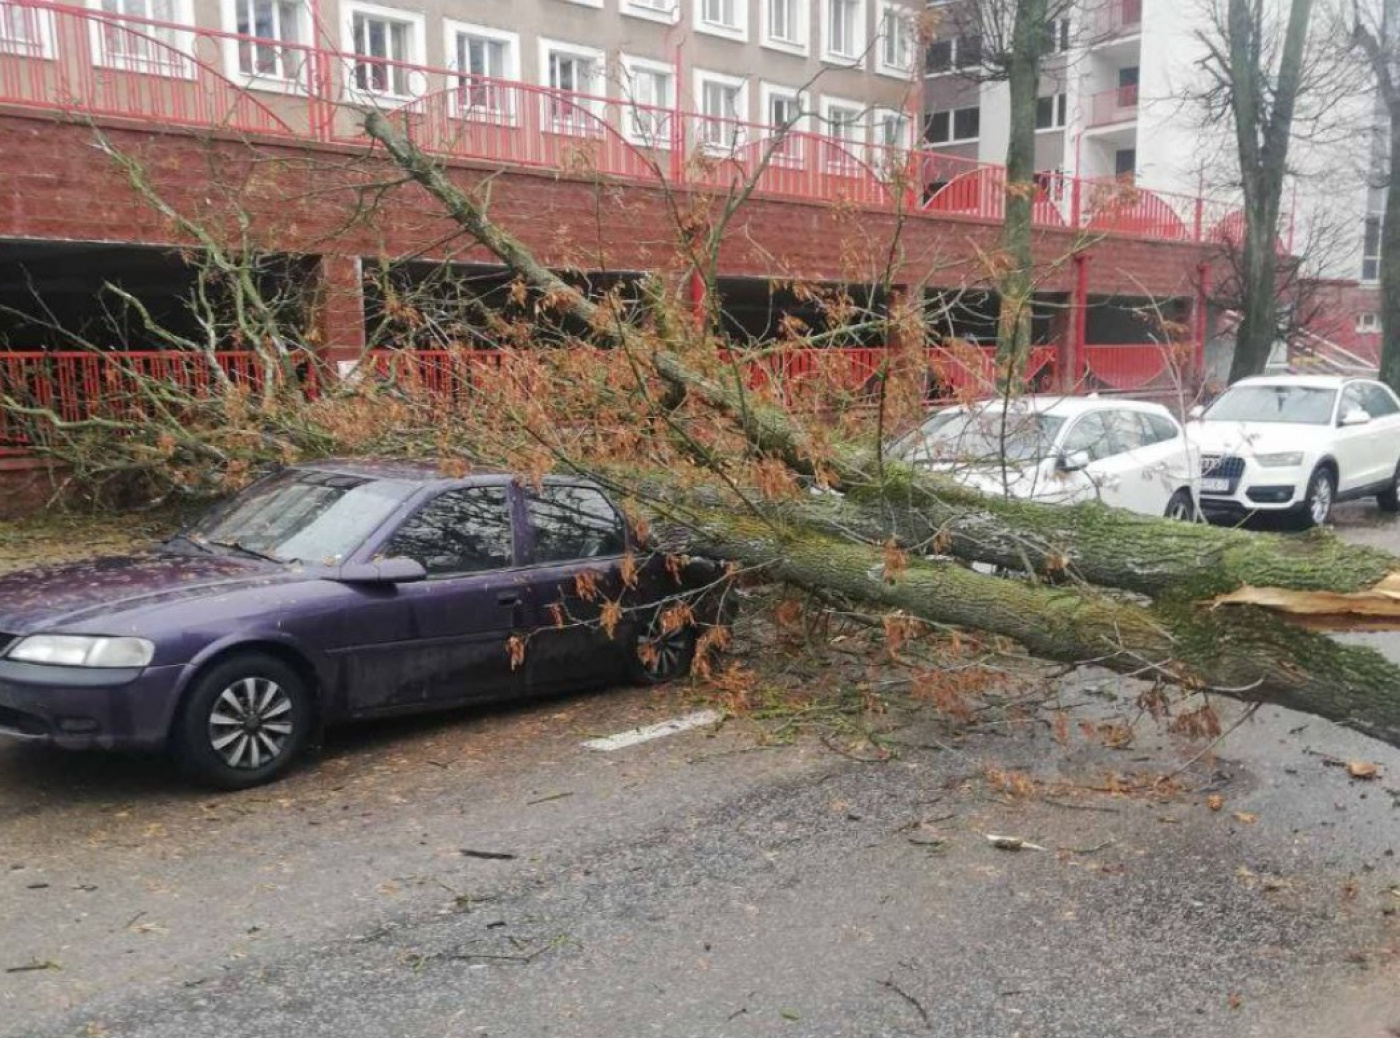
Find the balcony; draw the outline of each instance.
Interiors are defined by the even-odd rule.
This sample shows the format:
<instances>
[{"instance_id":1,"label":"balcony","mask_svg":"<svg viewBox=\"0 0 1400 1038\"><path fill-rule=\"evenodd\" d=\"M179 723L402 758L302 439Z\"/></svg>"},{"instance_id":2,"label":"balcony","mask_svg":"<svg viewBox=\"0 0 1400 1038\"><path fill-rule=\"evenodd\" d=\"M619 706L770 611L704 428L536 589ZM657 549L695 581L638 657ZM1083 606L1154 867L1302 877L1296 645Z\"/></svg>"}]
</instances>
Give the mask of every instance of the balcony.
<instances>
[{"instance_id":1,"label":"balcony","mask_svg":"<svg viewBox=\"0 0 1400 1038\"><path fill-rule=\"evenodd\" d=\"M1142 31L1142 10L1143 0L1105 0L1101 7L1095 12L1092 23L1095 36L1106 42L1120 37L1136 35Z\"/></svg>"},{"instance_id":2,"label":"balcony","mask_svg":"<svg viewBox=\"0 0 1400 1038\"><path fill-rule=\"evenodd\" d=\"M1088 123L1089 128L1102 128L1135 121L1138 115L1139 95L1139 87L1134 84L1095 94L1090 99Z\"/></svg>"}]
</instances>

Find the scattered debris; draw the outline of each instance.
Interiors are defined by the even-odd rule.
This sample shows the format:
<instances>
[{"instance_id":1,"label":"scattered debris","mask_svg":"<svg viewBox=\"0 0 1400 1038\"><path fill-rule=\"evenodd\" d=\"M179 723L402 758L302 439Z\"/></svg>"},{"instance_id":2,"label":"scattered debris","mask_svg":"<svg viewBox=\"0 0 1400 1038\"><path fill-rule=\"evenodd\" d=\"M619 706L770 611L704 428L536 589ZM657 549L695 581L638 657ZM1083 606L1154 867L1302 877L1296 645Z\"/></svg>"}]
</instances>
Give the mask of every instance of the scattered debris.
<instances>
[{"instance_id":1,"label":"scattered debris","mask_svg":"<svg viewBox=\"0 0 1400 1038\"><path fill-rule=\"evenodd\" d=\"M1220 794L1211 794L1207 799L1206 803L1209 809L1214 812L1218 812L1223 809L1225 802L1224 796Z\"/></svg>"},{"instance_id":2,"label":"scattered debris","mask_svg":"<svg viewBox=\"0 0 1400 1038\"><path fill-rule=\"evenodd\" d=\"M514 860L517 856L512 853L486 851L464 848L459 851L465 857L484 860Z\"/></svg>"},{"instance_id":3,"label":"scattered debris","mask_svg":"<svg viewBox=\"0 0 1400 1038\"><path fill-rule=\"evenodd\" d=\"M1258 818L1257 814L1243 811L1238 811L1233 813L1234 819L1242 824L1251 825L1257 822Z\"/></svg>"},{"instance_id":4,"label":"scattered debris","mask_svg":"<svg viewBox=\"0 0 1400 1038\"><path fill-rule=\"evenodd\" d=\"M903 989L891 977L881 982L882 986L898 995L916 1011L921 1019L925 1028L931 1028L931 1022L928 1012L919 1000Z\"/></svg>"},{"instance_id":5,"label":"scattered debris","mask_svg":"<svg viewBox=\"0 0 1400 1038\"><path fill-rule=\"evenodd\" d=\"M574 795L574 791L565 791L551 794L532 800L526 802L527 807L542 804L567 798Z\"/></svg>"},{"instance_id":6,"label":"scattered debris","mask_svg":"<svg viewBox=\"0 0 1400 1038\"><path fill-rule=\"evenodd\" d=\"M1381 773L1380 767L1374 763L1361 761L1351 761L1346 764L1346 771L1351 778L1369 781L1379 778Z\"/></svg>"},{"instance_id":7,"label":"scattered debris","mask_svg":"<svg viewBox=\"0 0 1400 1038\"><path fill-rule=\"evenodd\" d=\"M984 834L993 847L997 849L1010 851L1033 850L1042 851L1046 848L1017 837L989 834Z\"/></svg>"},{"instance_id":8,"label":"scattered debris","mask_svg":"<svg viewBox=\"0 0 1400 1038\"><path fill-rule=\"evenodd\" d=\"M19 966L5 968L5 974L14 974L28 972L54 970L60 970L61 966L57 962L50 960L34 960L29 963Z\"/></svg>"}]
</instances>

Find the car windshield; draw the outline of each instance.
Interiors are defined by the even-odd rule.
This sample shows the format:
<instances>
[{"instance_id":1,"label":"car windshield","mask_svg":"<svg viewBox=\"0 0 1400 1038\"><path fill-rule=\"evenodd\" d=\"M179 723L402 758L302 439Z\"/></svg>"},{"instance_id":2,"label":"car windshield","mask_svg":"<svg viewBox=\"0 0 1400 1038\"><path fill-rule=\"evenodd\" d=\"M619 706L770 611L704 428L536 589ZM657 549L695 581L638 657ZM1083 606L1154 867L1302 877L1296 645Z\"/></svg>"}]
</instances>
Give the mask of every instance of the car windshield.
<instances>
[{"instance_id":1,"label":"car windshield","mask_svg":"<svg viewBox=\"0 0 1400 1038\"><path fill-rule=\"evenodd\" d=\"M983 409L960 413L938 424L925 435L924 443L930 460L977 462L1005 461L1018 463L1037 462L1051 455L1056 437L1066 421L1063 417L1033 412Z\"/></svg>"},{"instance_id":2,"label":"car windshield","mask_svg":"<svg viewBox=\"0 0 1400 1038\"><path fill-rule=\"evenodd\" d=\"M301 561L330 564L340 562L386 519L411 491L410 484L388 480L372 480L348 475L291 468L252 486L225 508L210 514L187 531L185 536L196 544L268 557L281 562Z\"/></svg>"},{"instance_id":3,"label":"car windshield","mask_svg":"<svg viewBox=\"0 0 1400 1038\"><path fill-rule=\"evenodd\" d=\"M1327 425L1331 422L1337 390L1317 386L1267 385L1238 385L1226 391L1205 413L1204 418L1209 421L1227 421Z\"/></svg>"}]
</instances>

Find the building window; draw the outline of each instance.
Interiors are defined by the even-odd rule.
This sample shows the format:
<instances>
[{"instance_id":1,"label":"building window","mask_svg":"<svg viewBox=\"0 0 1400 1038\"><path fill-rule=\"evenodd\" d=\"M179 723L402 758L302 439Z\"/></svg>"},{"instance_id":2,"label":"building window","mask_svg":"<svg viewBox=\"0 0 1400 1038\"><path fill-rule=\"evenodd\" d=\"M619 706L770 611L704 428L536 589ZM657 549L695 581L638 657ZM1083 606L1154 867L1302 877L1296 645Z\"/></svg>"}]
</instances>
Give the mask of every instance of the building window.
<instances>
[{"instance_id":1,"label":"building window","mask_svg":"<svg viewBox=\"0 0 1400 1038\"><path fill-rule=\"evenodd\" d=\"M973 106L949 111L936 111L929 114L925 121L925 140L931 144L948 144L975 141L980 137L980 107Z\"/></svg>"},{"instance_id":2,"label":"building window","mask_svg":"<svg viewBox=\"0 0 1400 1038\"><path fill-rule=\"evenodd\" d=\"M906 113L890 110L880 110L875 113L874 121L875 129L875 143L885 150L907 150L911 147L910 134L910 119Z\"/></svg>"},{"instance_id":3,"label":"building window","mask_svg":"<svg viewBox=\"0 0 1400 1038\"><path fill-rule=\"evenodd\" d=\"M906 78L911 69L913 50L913 27L910 20L910 13L904 6L886 1L881 10L879 60L877 64L877 71Z\"/></svg>"},{"instance_id":4,"label":"building window","mask_svg":"<svg viewBox=\"0 0 1400 1038\"><path fill-rule=\"evenodd\" d=\"M1366 217L1364 225L1362 269L1361 280L1372 282L1379 280L1381 246L1383 226L1383 216L1378 213L1372 213Z\"/></svg>"},{"instance_id":5,"label":"building window","mask_svg":"<svg viewBox=\"0 0 1400 1038\"><path fill-rule=\"evenodd\" d=\"M1379 315L1376 313L1363 313L1358 315L1356 325L1356 331L1360 334L1373 334L1380 331L1380 326Z\"/></svg>"},{"instance_id":6,"label":"building window","mask_svg":"<svg viewBox=\"0 0 1400 1038\"><path fill-rule=\"evenodd\" d=\"M1067 105L1067 96L1063 93L1037 99L1035 126L1037 130L1061 129L1066 125Z\"/></svg>"},{"instance_id":7,"label":"building window","mask_svg":"<svg viewBox=\"0 0 1400 1038\"><path fill-rule=\"evenodd\" d=\"M100 10L115 17L93 25L99 65L153 74L191 78L194 73L193 65L184 52L188 49L188 34L166 25L154 25L149 23L188 22L191 15L184 0L101 0Z\"/></svg>"},{"instance_id":8,"label":"building window","mask_svg":"<svg viewBox=\"0 0 1400 1038\"><path fill-rule=\"evenodd\" d=\"M455 100L458 114L465 118L498 122L514 121L517 103L513 81L518 79L518 37L514 34L484 27L447 21L445 25L452 70L457 73Z\"/></svg>"},{"instance_id":9,"label":"building window","mask_svg":"<svg viewBox=\"0 0 1400 1038\"><path fill-rule=\"evenodd\" d=\"M306 45L308 36L305 24L305 9L300 0L234 0L235 31L241 38L237 41L238 69L244 77L292 82L301 81L306 65L305 52L297 45Z\"/></svg>"},{"instance_id":10,"label":"building window","mask_svg":"<svg viewBox=\"0 0 1400 1038\"><path fill-rule=\"evenodd\" d=\"M626 125L628 134L633 140L653 148L667 148L671 147L672 115L676 97L674 69L667 64L624 56L622 60L623 84L629 108Z\"/></svg>"},{"instance_id":11,"label":"building window","mask_svg":"<svg viewBox=\"0 0 1400 1038\"><path fill-rule=\"evenodd\" d=\"M355 89L364 93L405 99L423 91L425 83L422 73L407 66L421 61L424 51L424 22L421 16L407 11L364 4L350 4L346 9L353 52L356 58L352 78Z\"/></svg>"},{"instance_id":12,"label":"building window","mask_svg":"<svg viewBox=\"0 0 1400 1038\"><path fill-rule=\"evenodd\" d=\"M1122 178L1131 178L1135 177L1137 161L1136 149L1118 149L1115 153L1115 176Z\"/></svg>"},{"instance_id":13,"label":"building window","mask_svg":"<svg viewBox=\"0 0 1400 1038\"><path fill-rule=\"evenodd\" d=\"M21 4L0 0L0 54L34 58L54 58L52 14L48 10L25 6Z\"/></svg>"},{"instance_id":14,"label":"building window","mask_svg":"<svg viewBox=\"0 0 1400 1038\"><path fill-rule=\"evenodd\" d=\"M981 38L975 34L935 41L926 50L925 69L927 74L934 75L977 67L981 64L983 48Z\"/></svg>"},{"instance_id":15,"label":"building window","mask_svg":"<svg viewBox=\"0 0 1400 1038\"><path fill-rule=\"evenodd\" d=\"M860 157L866 143L866 111L858 102L825 98L822 113L823 119L822 134L825 139L825 164L829 170L846 173L854 173L862 165Z\"/></svg>"},{"instance_id":16,"label":"building window","mask_svg":"<svg viewBox=\"0 0 1400 1038\"><path fill-rule=\"evenodd\" d=\"M747 39L747 24L748 0L694 0L696 27L699 31L732 39L743 40Z\"/></svg>"},{"instance_id":17,"label":"building window","mask_svg":"<svg viewBox=\"0 0 1400 1038\"><path fill-rule=\"evenodd\" d=\"M1045 54L1063 53L1069 50L1070 44L1070 23L1068 18L1057 18L1048 20L1045 26Z\"/></svg>"},{"instance_id":18,"label":"building window","mask_svg":"<svg viewBox=\"0 0 1400 1038\"><path fill-rule=\"evenodd\" d=\"M796 90L764 83L761 87L761 101L764 123L771 132L769 140L769 162L788 167L801 165L806 139L798 135L806 126L805 100Z\"/></svg>"},{"instance_id":19,"label":"building window","mask_svg":"<svg viewBox=\"0 0 1400 1038\"><path fill-rule=\"evenodd\" d=\"M825 0L825 17L823 25L823 59L844 64L855 62L862 58L865 47L864 0Z\"/></svg>"},{"instance_id":20,"label":"building window","mask_svg":"<svg viewBox=\"0 0 1400 1038\"><path fill-rule=\"evenodd\" d=\"M679 0L622 0L620 7L622 13L657 21L661 21L669 24L675 22L679 14Z\"/></svg>"},{"instance_id":21,"label":"building window","mask_svg":"<svg viewBox=\"0 0 1400 1038\"><path fill-rule=\"evenodd\" d=\"M699 135L701 143L709 149L727 151L739 146L745 142L745 128L743 121L747 113L748 100L746 83L744 79L696 70L696 100L700 115Z\"/></svg>"},{"instance_id":22,"label":"building window","mask_svg":"<svg viewBox=\"0 0 1400 1038\"><path fill-rule=\"evenodd\" d=\"M597 97L603 81L604 58L601 51L574 45L541 40L541 65L544 71L546 85L552 91L544 99L546 120L550 128L556 132L578 134L601 132Z\"/></svg>"},{"instance_id":23,"label":"building window","mask_svg":"<svg viewBox=\"0 0 1400 1038\"><path fill-rule=\"evenodd\" d=\"M806 54L808 49L807 10L810 4L805 0L764 0L763 45L795 53Z\"/></svg>"}]
</instances>

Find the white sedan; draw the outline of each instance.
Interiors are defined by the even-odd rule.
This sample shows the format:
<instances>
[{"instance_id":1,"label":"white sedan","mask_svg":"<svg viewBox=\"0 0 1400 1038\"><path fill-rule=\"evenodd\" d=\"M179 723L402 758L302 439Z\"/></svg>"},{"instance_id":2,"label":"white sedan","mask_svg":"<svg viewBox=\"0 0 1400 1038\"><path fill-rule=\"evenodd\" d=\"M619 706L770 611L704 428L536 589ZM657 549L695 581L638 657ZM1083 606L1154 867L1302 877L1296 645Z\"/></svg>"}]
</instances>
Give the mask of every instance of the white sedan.
<instances>
[{"instance_id":1,"label":"white sedan","mask_svg":"<svg viewBox=\"0 0 1400 1038\"><path fill-rule=\"evenodd\" d=\"M1189 520L1197 516L1195 489L1199 472L1196 456L1181 426L1166 408L1151 403L1095 397L1027 396L1005 402L998 400L940 410L892 447L892 453L910 464L940 471L963 484L986 493L1050 503L1074 503L1093 500L1143 514Z\"/></svg>"},{"instance_id":2,"label":"white sedan","mask_svg":"<svg viewBox=\"0 0 1400 1038\"><path fill-rule=\"evenodd\" d=\"M1326 523L1336 502L1374 496L1385 511L1400 511L1400 402L1389 388L1375 380L1337 376L1279 376L1244 379L1229 388L1206 409L1194 411L1187 431L1202 453L1201 507L1208 515L1241 518L1255 512L1286 513L1316 526Z\"/></svg>"}]
</instances>

